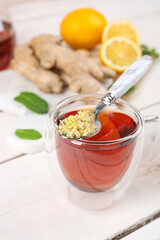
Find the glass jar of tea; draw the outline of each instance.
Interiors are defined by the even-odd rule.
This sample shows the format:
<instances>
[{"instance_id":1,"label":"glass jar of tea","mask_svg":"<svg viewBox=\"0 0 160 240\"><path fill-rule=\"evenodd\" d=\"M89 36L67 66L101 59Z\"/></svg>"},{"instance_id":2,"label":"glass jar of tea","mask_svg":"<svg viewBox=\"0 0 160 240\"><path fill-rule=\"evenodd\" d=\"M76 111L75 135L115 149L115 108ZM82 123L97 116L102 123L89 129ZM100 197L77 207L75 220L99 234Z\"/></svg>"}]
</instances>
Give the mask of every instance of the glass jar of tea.
<instances>
[{"instance_id":1,"label":"glass jar of tea","mask_svg":"<svg viewBox=\"0 0 160 240\"><path fill-rule=\"evenodd\" d=\"M10 66L10 62L13 56L13 52L15 45L15 35L12 23L9 19L8 16L7 18L3 12L0 12L0 70L4 70L8 68Z\"/></svg>"}]
</instances>

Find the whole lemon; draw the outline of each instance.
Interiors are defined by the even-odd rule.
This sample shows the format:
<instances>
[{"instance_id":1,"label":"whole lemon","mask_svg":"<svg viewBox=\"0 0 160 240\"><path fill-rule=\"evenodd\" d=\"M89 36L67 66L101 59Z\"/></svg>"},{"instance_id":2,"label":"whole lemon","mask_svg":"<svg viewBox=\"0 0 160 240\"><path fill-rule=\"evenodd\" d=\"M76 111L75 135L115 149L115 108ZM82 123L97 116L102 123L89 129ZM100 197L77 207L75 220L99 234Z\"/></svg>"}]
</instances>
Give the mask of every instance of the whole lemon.
<instances>
[{"instance_id":1,"label":"whole lemon","mask_svg":"<svg viewBox=\"0 0 160 240\"><path fill-rule=\"evenodd\" d=\"M61 24L60 30L61 34L66 42L73 48L78 49L78 48L91 49L94 47L101 41L101 37L103 30L107 23L106 20L103 15L93 9L85 8L81 8L83 9L78 9L69 13L63 20Z\"/></svg>"}]
</instances>

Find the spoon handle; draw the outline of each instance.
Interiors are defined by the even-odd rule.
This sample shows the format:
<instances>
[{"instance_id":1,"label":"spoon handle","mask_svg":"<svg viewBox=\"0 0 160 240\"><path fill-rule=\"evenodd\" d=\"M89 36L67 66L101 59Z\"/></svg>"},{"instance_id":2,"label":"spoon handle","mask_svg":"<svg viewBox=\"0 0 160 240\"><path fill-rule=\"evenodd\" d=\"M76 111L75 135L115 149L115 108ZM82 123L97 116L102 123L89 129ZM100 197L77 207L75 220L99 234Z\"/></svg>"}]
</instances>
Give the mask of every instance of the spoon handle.
<instances>
[{"instance_id":1,"label":"spoon handle","mask_svg":"<svg viewBox=\"0 0 160 240\"><path fill-rule=\"evenodd\" d=\"M116 81L109 90L104 96L101 101L98 105L94 110L93 112L95 115L95 119L98 119L98 116L100 112L112 103L117 99L119 98L127 91L136 83L137 83L140 78L145 74L150 67L152 63L152 57L145 55L133 63Z\"/></svg>"},{"instance_id":2,"label":"spoon handle","mask_svg":"<svg viewBox=\"0 0 160 240\"><path fill-rule=\"evenodd\" d=\"M103 101L105 102L105 97L108 103L108 96L115 100L114 101L119 98L126 92L135 84L136 84L141 77L145 74L150 67L152 63L152 58L151 56L145 55L133 63L118 79L112 86L102 100ZM113 101L112 99L111 101Z\"/></svg>"}]
</instances>

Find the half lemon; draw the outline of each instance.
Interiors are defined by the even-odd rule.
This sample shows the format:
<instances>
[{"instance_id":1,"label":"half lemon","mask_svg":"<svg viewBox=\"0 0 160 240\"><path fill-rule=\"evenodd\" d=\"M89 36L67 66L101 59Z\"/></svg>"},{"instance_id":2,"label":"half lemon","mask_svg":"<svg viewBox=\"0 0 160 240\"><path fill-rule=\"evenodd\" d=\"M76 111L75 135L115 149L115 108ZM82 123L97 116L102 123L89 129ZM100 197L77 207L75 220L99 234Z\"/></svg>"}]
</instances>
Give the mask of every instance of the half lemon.
<instances>
[{"instance_id":1,"label":"half lemon","mask_svg":"<svg viewBox=\"0 0 160 240\"><path fill-rule=\"evenodd\" d=\"M102 35L102 42L106 42L104 41L111 39L109 38L121 36L125 37L130 40L138 44L139 44L139 35L136 29L132 23L130 21L126 20L121 20L117 21L113 21L107 24L107 25L104 29Z\"/></svg>"},{"instance_id":2,"label":"half lemon","mask_svg":"<svg viewBox=\"0 0 160 240\"><path fill-rule=\"evenodd\" d=\"M126 70L133 62L140 58L142 54L140 46L135 43L132 41L124 37L114 37L101 44L101 46L99 50L99 57L103 64L113 69L118 72L122 72Z\"/></svg>"}]
</instances>

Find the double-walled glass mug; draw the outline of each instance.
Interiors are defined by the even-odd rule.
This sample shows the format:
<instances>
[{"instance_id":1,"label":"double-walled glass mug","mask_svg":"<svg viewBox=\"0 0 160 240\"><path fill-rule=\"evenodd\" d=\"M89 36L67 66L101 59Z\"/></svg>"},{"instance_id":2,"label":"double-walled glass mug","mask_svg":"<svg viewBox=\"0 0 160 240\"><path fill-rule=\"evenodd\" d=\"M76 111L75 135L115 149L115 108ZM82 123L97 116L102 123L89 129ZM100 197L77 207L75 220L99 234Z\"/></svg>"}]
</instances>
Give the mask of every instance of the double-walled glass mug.
<instances>
[{"instance_id":1,"label":"double-walled glass mug","mask_svg":"<svg viewBox=\"0 0 160 240\"><path fill-rule=\"evenodd\" d=\"M99 141L87 139L68 139L58 134L58 126L59 118L69 112L88 109L94 109L103 96L95 94L87 94L85 95L76 95L65 99L56 105L49 115L46 130L46 149L50 166L55 180L59 186L71 201L84 208L97 209L102 209L107 207L119 199L131 184L139 166L141 160L143 147L144 133L144 120L139 111L134 107L122 100L118 100L109 107L107 111L115 126L115 131L121 131L119 138L105 141ZM123 116L128 116L128 119L123 119Z\"/></svg>"}]
</instances>

